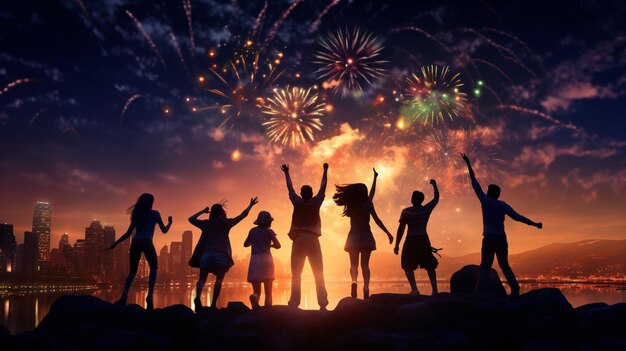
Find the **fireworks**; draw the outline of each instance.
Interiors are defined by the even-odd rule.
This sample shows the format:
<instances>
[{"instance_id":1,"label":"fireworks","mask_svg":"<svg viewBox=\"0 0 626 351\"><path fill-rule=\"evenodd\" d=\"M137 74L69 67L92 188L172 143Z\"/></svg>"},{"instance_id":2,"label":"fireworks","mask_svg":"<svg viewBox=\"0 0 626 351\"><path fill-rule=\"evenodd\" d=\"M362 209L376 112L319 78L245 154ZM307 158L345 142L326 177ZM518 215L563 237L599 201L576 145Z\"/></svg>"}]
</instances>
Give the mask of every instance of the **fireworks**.
<instances>
[{"instance_id":1,"label":"fireworks","mask_svg":"<svg viewBox=\"0 0 626 351\"><path fill-rule=\"evenodd\" d=\"M165 68L166 66L165 62L154 42L149 35L145 30L141 23L130 11L126 10L126 14L131 18L146 40L154 53L160 61Z\"/></svg>"},{"instance_id":2,"label":"fireworks","mask_svg":"<svg viewBox=\"0 0 626 351\"><path fill-rule=\"evenodd\" d=\"M323 125L321 118L324 114L325 110L325 103L320 101L316 93L311 93L311 89L306 89L295 87L288 87L284 89L280 88L275 89L272 97L267 98L267 102L263 107L263 113L268 115L268 119L262 123L266 130L266 134L269 139L274 142L278 142L293 148L305 142L315 140L315 135L316 131L320 131Z\"/></svg>"},{"instance_id":3,"label":"fireworks","mask_svg":"<svg viewBox=\"0 0 626 351\"><path fill-rule=\"evenodd\" d=\"M7 92L15 86L27 83L34 82L34 80L29 78L21 78L23 79L18 79L9 83L1 90L0 91L0 95L1 95Z\"/></svg>"},{"instance_id":4,"label":"fireworks","mask_svg":"<svg viewBox=\"0 0 626 351\"><path fill-rule=\"evenodd\" d=\"M126 102L124 106L120 115L120 121L122 120L129 106L137 99L142 97L143 96L139 94L135 94L129 98Z\"/></svg>"},{"instance_id":5,"label":"fireworks","mask_svg":"<svg viewBox=\"0 0 626 351\"><path fill-rule=\"evenodd\" d=\"M170 32L170 40L179 58L179 60L181 64L187 73L189 73L189 71L183 56L179 45L175 35L174 34Z\"/></svg>"},{"instance_id":6,"label":"fireworks","mask_svg":"<svg viewBox=\"0 0 626 351\"><path fill-rule=\"evenodd\" d=\"M189 0L183 0L183 6L187 20L189 36L190 44L190 52L193 56L193 52L195 49L195 42L192 21L192 14L191 1Z\"/></svg>"},{"instance_id":7,"label":"fireworks","mask_svg":"<svg viewBox=\"0 0 626 351\"><path fill-rule=\"evenodd\" d=\"M275 83L278 78L282 75L283 71L278 69L274 64L267 64L267 72L263 73L259 72L259 55L256 54L253 61L250 63L242 56L234 61L231 61L229 67L222 70L223 74L230 71L231 75L222 74L212 68L211 71L224 85L226 89L208 89L208 91L226 100L225 103L210 107L198 108L198 110L214 109L218 109L225 117L220 126L229 128L240 127L248 120L260 116L259 107L263 105L264 101L262 97L265 89Z\"/></svg>"},{"instance_id":8,"label":"fireworks","mask_svg":"<svg viewBox=\"0 0 626 351\"><path fill-rule=\"evenodd\" d=\"M295 0L282 14L279 18L274 24L268 33L268 34L264 42L263 47L265 47L270 43L272 42L278 30L284 21L288 16L303 0Z\"/></svg>"},{"instance_id":9,"label":"fireworks","mask_svg":"<svg viewBox=\"0 0 626 351\"><path fill-rule=\"evenodd\" d=\"M410 77L406 79L405 98L403 109L405 115L415 120L421 120L426 124L440 123L446 120L452 120L459 115L464 106L467 99L466 94L461 91L463 84L458 73L448 79L449 68L446 66L442 67L434 65L421 68L421 76L413 73Z\"/></svg>"},{"instance_id":10,"label":"fireworks","mask_svg":"<svg viewBox=\"0 0 626 351\"><path fill-rule=\"evenodd\" d=\"M386 61L381 58L383 48L382 41L370 33L362 32L356 28L351 31L339 31L318 42L322 48L315 55L314 63L321 66L316 72L319 80L324 80L323 86L332 87L334 92L341 91L342 96L361 93L364 87L372 85L374 81L384 74Z\"/></svg>"}]
</instances>

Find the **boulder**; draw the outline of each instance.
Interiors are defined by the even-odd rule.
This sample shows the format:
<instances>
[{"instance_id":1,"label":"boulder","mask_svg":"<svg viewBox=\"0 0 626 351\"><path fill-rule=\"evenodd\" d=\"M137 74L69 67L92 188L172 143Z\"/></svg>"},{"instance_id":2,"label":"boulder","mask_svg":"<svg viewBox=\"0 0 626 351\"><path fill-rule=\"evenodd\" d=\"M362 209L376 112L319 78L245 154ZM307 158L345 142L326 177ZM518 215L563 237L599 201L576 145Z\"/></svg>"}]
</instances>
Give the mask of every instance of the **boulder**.
<instances>
[{"instance_id":1,"label":"boulder","mask_svg":"<svg viewBox=\"0 0 626 351\"><path fill-rule=\"evenodd\" d=\"M11 341L11 337L12 337L10 332L7 328L2 325L0 325L0 349L6 350L11 348L10 347Z\"/></svg>"},{"instance_id":2,"label":"boulder","mask_svg":"<svg viewBox=\"0 0 626 351\"><path fill-rule=\"evenodd\" d=\"M515 309L520 310L527 314L537 314L548 315L567 316L573 312L573 309L571 305L559 289L555 288L544 288L530 291L519 296L519 298L509 301L508 304Z\"/></svg>"},{"instance_id":3,"label":"boulder","mask_svg":"<svg viewBox=\"0 0 626 351\"><path fill-rule=\"evenodd\" d=\"M383 293L379 294L374 294L370 296L370 300L374 303L389 306L396 306L394 307L410 304L421 302L426 300L430 298L430 296L426 295L404 294L388 293Z\"/></svg>"},{"instance_id":4,"label":"boulder","mask_svg":"<svg viewBox=\"0 0 626 351\"><path fill-rule=\"evenodd\" d=\"M466 265L458 271L453 274L450 281L450 291L453 293L474 293L480 272L480 267L477 265ZM486 293L492 295L500 297L506 297L506 291L502 283L496 270L492 268L490 272L486 286Z\"/></svg>"}]
</instances>

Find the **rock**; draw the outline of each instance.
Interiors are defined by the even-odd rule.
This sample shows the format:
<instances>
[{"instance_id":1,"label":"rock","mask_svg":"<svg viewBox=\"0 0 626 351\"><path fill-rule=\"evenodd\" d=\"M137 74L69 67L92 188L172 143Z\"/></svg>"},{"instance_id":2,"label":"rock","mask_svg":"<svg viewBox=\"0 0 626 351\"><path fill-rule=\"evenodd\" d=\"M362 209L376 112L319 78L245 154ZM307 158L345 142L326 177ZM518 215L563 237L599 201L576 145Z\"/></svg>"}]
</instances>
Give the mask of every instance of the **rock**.
<instances>
[{"instance_id":1,"label":"rock","mask_svg":"<svg viewBox=\"0 0 626 351\"><path fill-rule=\"evenodd\" d=\"M458 271L453 274L450 281L450 291L453 293L474 293L480 272L480 267L476 265L466 265ZM502 297L506 297L506 291L502 283L496 270L492 268L489 275L489 279L486 285L486 293L496 296Z\"/></svg>"},{"instance_id":2,"label":"rock","mask_svg":"<svg viewBox=\"0 0 626 351\"><path fill-rule=\"evenodd\" d=\"M425 301L431 297L427 295L403 294L385 293L379 294L374 294L370 296L370 300L375 303L384 305L389 306L400 306Z\"/></svg>"},{"instance_id":3,"label":"rock","mask_svg":"<svg viewBox=\"0 0 626 351\"><path fill-rule=\"evenodd\" d=\"M2 325L0 325L0 349L5 350L11 349L10 348L12 335L8 329Z\"/></svg>"},{"instance_id":4,"label":"rock","mask_svg":"<svg viewBox=\"0 0 626 351\"><path fill-rule=\"evenodd\" d=\"M243 302L237 301L230 301L232 302L228 302L226 309L232 316L238 316L250 310Z\"/></svg>"},{"instance_id":5,"label":"rock","mask_svg":"<svg viewBox=\"0 0 626 351\"><path fill-rule=\"evenodd\" d=\"M329 316L329 328L337 330L354 329L370 326L380 325L386 322L387 318L391 317L391 313L387 313L383 305L376 304L369 300L362 300L351 297L347 297L340 300L336 308Z\"/></svg>"},{"instance_id":6,"label":"rock","mask_svg":"<svg viewBox=\"0 0 626 351\"><path fill-rule=\"evenodd\" d=\"M515 309L520 310L526 313L549 315L567 316L573 312L573 309L571 305L559 289L555 288L542 288L544 289L533 290L529 292L522 294L519 298L509 301L509 305Z\"/></svg>"}]
</instances>

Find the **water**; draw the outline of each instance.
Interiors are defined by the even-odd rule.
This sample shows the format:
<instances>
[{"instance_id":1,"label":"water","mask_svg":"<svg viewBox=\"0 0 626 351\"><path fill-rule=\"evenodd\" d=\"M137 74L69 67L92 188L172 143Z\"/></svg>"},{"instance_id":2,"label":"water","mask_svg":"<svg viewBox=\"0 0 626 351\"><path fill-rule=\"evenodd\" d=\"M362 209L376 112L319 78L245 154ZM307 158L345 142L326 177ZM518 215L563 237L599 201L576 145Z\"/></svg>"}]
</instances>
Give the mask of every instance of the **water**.
<instances>
[{"instance_id":1,"label":"water","mask_svg":"<svg viewBox=\"0 0 626 351\"><path fill-rule=\"evenodd\" d=\"M65 294L90 295L112 302L118 299L121 292L121 288L96 290L77 292L20 294L0 296L0 324L5 325L13 334L33 329L46 315L55 299ZM560 289L574 307L596 302L603 302L610 304L626 302L626 290L618 290L617 286L586 284L545 284L521 284L522 292L534 289L549 287L555 287ZM191 286L157 287L154 298L155 308L159 308L175 304L181 304L192 306L194 290ZM249 305L248 298L252 291L251 285L245 283L225 282L218 303L218 307L225 307L229 301L242 301ZM334 308L341 298L350 295L350 282L328 282L327 287L329 298L329 309ZM370 294L386 292L395 293L405 293L409 291L408 284L403 281L396 282L372 282L370 288ZM306 309L318 309L313 281L303 281L301 308ZM286 305L290 294L290 286L288 281L276 281L274 285L273 299L275 305ZM145 307L145 300L147 289L140 287L131 289L128 299L128 303L136 303ZM212 289L212 284L208 283L202 297L203 304L208 305L211 297ZM418 284L418 289L425 294L431 294L430 284L423 282ZM442 292L449 291L449 284L440 283L439 288ZM359 290L359 297L362 297L362 290Z\"/></svg>"}]
</instances>

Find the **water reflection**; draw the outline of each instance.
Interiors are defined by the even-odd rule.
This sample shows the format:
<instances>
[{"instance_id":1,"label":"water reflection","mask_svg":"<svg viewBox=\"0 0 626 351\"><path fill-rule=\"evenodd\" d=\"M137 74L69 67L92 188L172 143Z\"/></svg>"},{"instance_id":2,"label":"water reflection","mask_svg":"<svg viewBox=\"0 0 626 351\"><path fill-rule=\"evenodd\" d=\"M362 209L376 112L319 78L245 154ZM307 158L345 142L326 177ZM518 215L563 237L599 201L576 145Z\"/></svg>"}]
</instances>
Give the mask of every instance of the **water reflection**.
<instances>
[{"instance_id":1,"label":"water reflection","mask_svg":"<svg viewBox=\"0 0 626 351\"><path fill-rule=\"evenodd\" d=\"M14 334L32 329L40 323L49 310L52 304L58 297L68 293L47 293L3 296L0 297L0 324L4 325ZM626 301L626 290L618 290L616 286L598 286L591 284L521 284L522 292L534 289L549 287L559 287L574 307L595 302L604 302L608 304L612 304ZM191 284L187 286L161 287L156 287L154 299L155 308L160 308L176 304L191 306L194 296L194 289ZM252 291L250 284L244 283L225 282L218 303L218 307L225 307L229 301L242 301L249 306L248 298ZM334 308L341 298L350 295L350 282L329 282L327 286L329 297L329 309ZM405 293L409 290L408 285L403 282L372 282L370 290L372 294L385 292L396 293ZM302 292L302 303L300 307L304 309L318 309L313 281L303 281ZM289 299L290 291L289 281L275 281L273 299L276 305L286 305ZM121 288L108 289L69 293L77 295L91 295L112 302L120 298ZM146 288L137 287L130 290L127 303L136 303L145 308ZM201 297L203 303L208 306L214 286L210 282ZM430 294L430 285L426 282L422 282L417 284L419 289L423 294ZM449 284L440 283L441 292L449 291ZM362 291L358 291L361 298Z\"/></svg>"}]
</instances>

